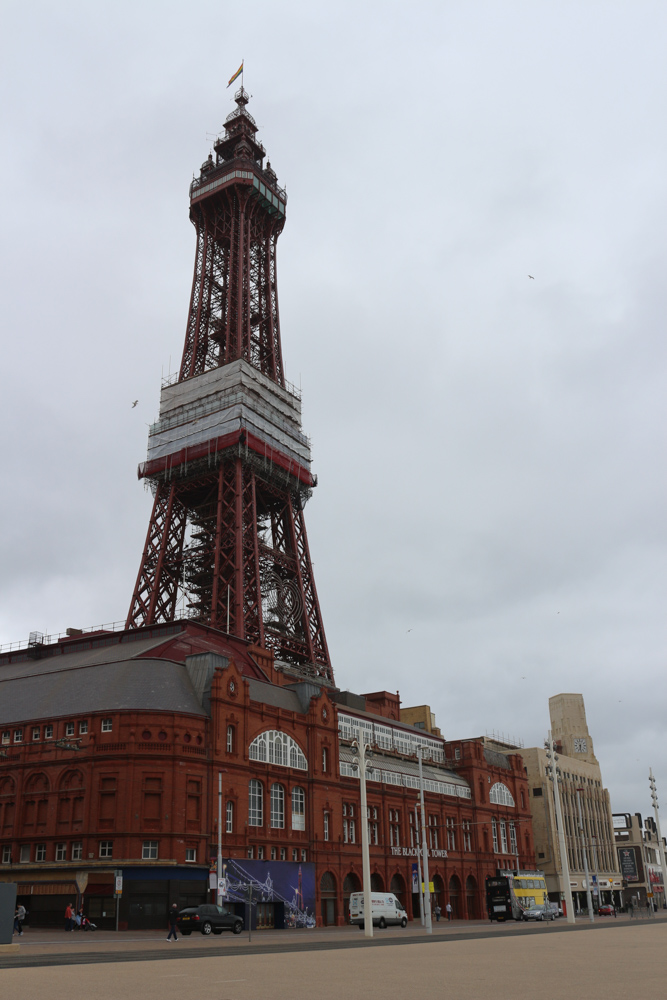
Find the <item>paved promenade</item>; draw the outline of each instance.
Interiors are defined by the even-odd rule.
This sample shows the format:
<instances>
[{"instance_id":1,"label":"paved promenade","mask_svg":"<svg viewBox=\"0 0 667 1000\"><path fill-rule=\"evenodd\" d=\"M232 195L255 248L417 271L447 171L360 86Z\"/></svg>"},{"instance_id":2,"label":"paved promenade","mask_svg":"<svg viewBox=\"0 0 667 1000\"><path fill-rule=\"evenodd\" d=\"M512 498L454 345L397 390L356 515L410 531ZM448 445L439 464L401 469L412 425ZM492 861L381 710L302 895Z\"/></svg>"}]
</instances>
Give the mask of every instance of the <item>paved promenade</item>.
<instances>
[{"instance_id":1,"label":"paved promenade","mask_svg":"<svg viewBox=\"0 0 667 1000\"><path fill-rule=\"evenodd\" d=\"M154 932L73 934L56 931L26 931L21 941L21 954L0 960L1 995L23 998L110 1000L138 996L143 1000L164 1000L164 996L203 1000L324 1000L353 996L371 1000L423 997L446 1000L516 1000L517 995L544 996L551 1000L569 1000L580 994L591 1000L626 1000L640 989L641 995L662 996L667 976L667 918L632 920L621 917L590 923L581 919L573 928L562 920L549 924L490 924L480 921L436 925L432 938L426 938L420 926L382 931L369 942L359 930L349 927L310 931L265 931L240 938L227 934L211 939L196 935L171 944Z\"/></svg>"},{"instance_id":2,"label":"paved promenade","mask_svg":"<svg viewBox=\"0 0 667 1000\"><path fill-rule=\"evenodd\" d=\"M616 920L580 921L572 928L563 921L545 925L490 925L481 921L438 925L428 940L418 927L383 931L370 942L354 927L305 932L264 932L253 934L253 943L228 935L207 940L200 935L170 943L154 932L68 935L53 931L26 931L21 941L21 953L0 960L2 995L67 1000L79 995L89 1000L116 1000L137 995L143 1000L162 1000L166 996L211 1000L325 1000L359 995L367 1000L410 997L450 1000L516 1000L517 995L545 996L550 1000L570 1000L577 994L591 1000L625 1000L641 986L642 995L662 996L667 978L667 918L631 921L623 917Z\"/></svg>"}]
</instances>

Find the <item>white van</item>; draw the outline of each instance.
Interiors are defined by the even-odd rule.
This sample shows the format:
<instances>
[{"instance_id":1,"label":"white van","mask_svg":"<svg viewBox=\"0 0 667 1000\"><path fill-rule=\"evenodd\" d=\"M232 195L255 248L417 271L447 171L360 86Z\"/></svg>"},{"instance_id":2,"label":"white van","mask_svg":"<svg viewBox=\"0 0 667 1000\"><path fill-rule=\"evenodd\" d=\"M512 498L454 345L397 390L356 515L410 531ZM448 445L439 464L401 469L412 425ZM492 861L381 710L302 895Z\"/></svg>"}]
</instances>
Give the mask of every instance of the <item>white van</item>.
<instances>
[{"instance_id":1,"label":"white van","mask_svg":"<svg viewBox=\"0 0 667 1000\"><path fill-rule=\"evenodd\" d=\"M407 914L401 903L394 894L371 892L371 898L373 925L383 928L389 925L399 925L406 928L408 920ZM350 923L364 927L364 892L351 893L350 900Z\"/></svg>"}]
</instances>

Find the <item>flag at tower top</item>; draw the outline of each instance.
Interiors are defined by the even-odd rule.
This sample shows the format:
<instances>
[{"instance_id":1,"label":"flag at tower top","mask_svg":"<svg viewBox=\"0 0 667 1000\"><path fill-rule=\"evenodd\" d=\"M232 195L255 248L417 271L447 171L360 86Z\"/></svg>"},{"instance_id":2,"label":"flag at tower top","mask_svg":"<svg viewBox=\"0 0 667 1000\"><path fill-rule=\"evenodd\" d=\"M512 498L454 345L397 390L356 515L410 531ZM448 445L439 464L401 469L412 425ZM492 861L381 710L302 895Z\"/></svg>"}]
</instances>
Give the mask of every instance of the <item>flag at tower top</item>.
<instances>
[{"instance_id":1,"label":"flag at tower top","mask_svg":"<svg viewBox=\"0 0 667 1000\"><path fill-rule=\"evenodd\" d=\"M233 74L228 83L227 88L243 73L243 68L244 64L243 61L237 71Z\"/></svg>"}]
</instances>

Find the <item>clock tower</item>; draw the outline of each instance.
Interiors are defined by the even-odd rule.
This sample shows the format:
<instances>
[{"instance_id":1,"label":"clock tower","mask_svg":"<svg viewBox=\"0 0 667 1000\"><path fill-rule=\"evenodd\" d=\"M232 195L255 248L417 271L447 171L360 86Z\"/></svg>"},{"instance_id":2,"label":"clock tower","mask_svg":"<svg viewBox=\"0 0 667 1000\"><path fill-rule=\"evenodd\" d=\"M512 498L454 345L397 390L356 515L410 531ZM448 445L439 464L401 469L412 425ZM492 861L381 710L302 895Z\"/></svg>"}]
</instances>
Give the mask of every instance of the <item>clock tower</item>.
<instances>
[{"instance_id":1,"label":"clock tower","mask_svg":"<svg viewBox=\"0 0 667 1000\"><path fill-rule=\"evenodd\" d=\"M583 696L581 694L569 693L553 696L549 700L552 739L562 745L562 755L581 761L597 765L598 761L593 751L593 745L587 723Z\"/></svg>"}]
</instances>

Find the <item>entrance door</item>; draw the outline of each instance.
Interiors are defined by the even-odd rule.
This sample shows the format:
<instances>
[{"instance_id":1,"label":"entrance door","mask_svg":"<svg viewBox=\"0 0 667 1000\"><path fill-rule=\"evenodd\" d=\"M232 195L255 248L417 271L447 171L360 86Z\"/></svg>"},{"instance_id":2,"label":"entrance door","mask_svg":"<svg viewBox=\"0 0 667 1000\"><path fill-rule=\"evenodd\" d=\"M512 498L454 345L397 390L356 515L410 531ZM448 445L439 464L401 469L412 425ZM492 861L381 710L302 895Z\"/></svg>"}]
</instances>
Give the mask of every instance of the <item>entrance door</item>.
<instances>
[{"instance_id":1,"label":"entrance door","mask_svg":"<svg viewBox=\"0 0 667 1000\"><path fill-rule=\"evenodd\" d=\"M325 926L331 926L336 924L336 900L333 898L324 898L321 900L322 912L322 921Z\"/></svg>"},{"instance_id":2,"label":"entrance door","mask_svg":"<svg viewBox=\"0 0 667 1000\"><path fill-rule=\"evenodd\" d=\"M262 903L257 903L257 923L256 925L257 929L272 929L275 925L274 904L270 902L264 902Z\"/></svg>"}]
</instances>

